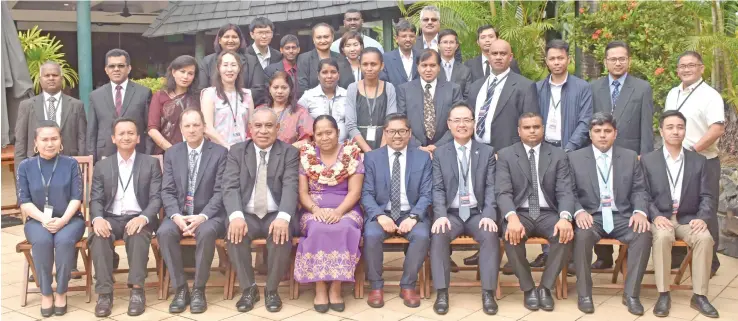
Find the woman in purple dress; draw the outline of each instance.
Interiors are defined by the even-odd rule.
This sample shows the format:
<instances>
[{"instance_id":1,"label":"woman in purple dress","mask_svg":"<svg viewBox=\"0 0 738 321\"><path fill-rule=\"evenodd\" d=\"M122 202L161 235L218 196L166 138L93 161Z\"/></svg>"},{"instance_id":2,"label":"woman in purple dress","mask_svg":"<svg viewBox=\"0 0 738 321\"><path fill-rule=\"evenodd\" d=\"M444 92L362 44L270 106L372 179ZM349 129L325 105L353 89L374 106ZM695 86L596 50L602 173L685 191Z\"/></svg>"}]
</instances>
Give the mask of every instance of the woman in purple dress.
<instances>
[{"instance_id":1,"label":"woman in purple dress","mask_svg":"<svg viewBox=\"0 0 738 321\"><path fill-rule=\"evenodd\" d=\"M335 119L328 115L321 115L315 119L313 126L315 144L306 144L301 149L299 187L301 205L305 209L300 220L300 226L302 237L298 246L295 262L295 279L301 283L315 283L316 295L314 301L314 307L317 312L324 313L331 309L340 313L345 307L341 292L341 282L354 282L354 272L360 257L359 244L362 230L363 218L359 204L364 173L364 168L360 155L361 151L355 143L348 141L340 145L338 141L338 126Z\"/></svg>"}]
</instances>

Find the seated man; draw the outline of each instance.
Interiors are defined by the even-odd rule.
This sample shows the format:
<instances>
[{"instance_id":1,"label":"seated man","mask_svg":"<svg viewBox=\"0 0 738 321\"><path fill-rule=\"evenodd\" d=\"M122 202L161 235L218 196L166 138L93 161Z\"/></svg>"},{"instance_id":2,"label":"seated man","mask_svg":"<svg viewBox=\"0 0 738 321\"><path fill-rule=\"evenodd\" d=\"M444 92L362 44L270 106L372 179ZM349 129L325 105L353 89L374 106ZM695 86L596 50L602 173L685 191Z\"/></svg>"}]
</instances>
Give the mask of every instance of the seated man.
<instances>
[{"instance_id":1,"label":"seated man","mask_svg":"<svg viewBox=\"0 0 738 321\"><path fill-rule=\"evenodd\" d=\"M603 237L616 239L621 242L628 244L627 273L622 301L630 313L641 316L645 311L639 299L640 287L650 254L652 238L648 216L644 211L648 208L649 199L643 174L635 152L624 148L613 146L617 133L616 121L610 113L595 113L591 119L589 129L593 148L584 148L568 154L575 194L577 197L575 205L575 218L578 229L575 230L574 253L574 262L577 278L578 308L585 313L593 313L591 265L594 245Z\"/></svg>"},{"instance_id":2,"label":"seated man","mask_svg":"<svg viewBox=\"0 0 738 321\"><path fill-rule=\"evenodd\" d=\"M95 291L99 294L94 312L97 317L108 317L111 313L113 301L114 241L124 239L129 269L127 285L131 290L127 315L134 316L142 314L146 307L144 287L152 233L156 230L161 203L160 197L162 176L159 161L154 157L136 152L136 146L141 141L135 120L127 118L118 118L112 125L112 141L117 149L116 156L111 156L97 162L94 167L92 186L90 192L90 215L94 233L89 240L96 280Z\"/></svg>"},{"instance_id":3,"label":"seated man","mask_svg":"<svg viewBox=\"0 0 738 321\"><path fill-rule=\"evenodd\" d=\"M574 200L567 156L563 150L543 141L544 133L542 116L536 113L525 113L519 118L518 131L521 141L499 151L498 155L495 185L498 206L505 219L505 251L524 293L524 305L526 309L552 311L555 306L551 291L571 249L573 236L572 215ZM526 258L525 241L534 236L546 238L550 244L549 256L540 284L536 290L530 266Z\"/></svg>"},{"instance_id":4,"label":"seated man","mask_svg":"<svg viewBox=\"0 0 738 321\"><path fill-rule=\"evenodd\" d=\"M260 238L267 238L268 267L267 282L265 292L265 306L269 312L281 311L282 303L277 291L281 279L290 265L290 255L292 247L292 233L289 227L289 223L296 213L298 198L298 179L299 153L296 148L277 139L279 124L277 116L271 108L258 108L249 119L249 129L253 139L232 146L228 154L223 183L223 201L228 218L227 229L227 249L239 281L239 285L243 292L236 305L239 312L249 312L259 300L259 293L255 281L251 253L251 241Z\"/></svg>"},{"instance_id":5,"label":"seated man","mask_svg":"<svg viewBox=\"0 0 738 321\"><path fill-rule=\"evenodd\" d=\"M157 237L162 255L168 269L176 294L169 308L170 313L183 313L190 303L190 313L202 313L208 308L204 290L208 280L215 250L215 240L224 236L225 230L225 216L221 191L222 177L228 152L226 148L204 139L205 126L203 116L199 109L186 109L180 116L180 128L185 141L174 145L166 151L164 158L163 186L161 195L166 217L157 231ZM195 280L191 297L183 265L182 250L179 242L184 237L194 237L196 241L195 256Z\"/></svg>"},{"instance_id":6,"label":"seated man","mask_svg":"<svg viewBox=\"0 0 738 321\"><path fill-rule=\"evenodd\" d=\"M390 236L399 235L407 238L410 242L403 265L403 274L400 282L401 290L400 296L407 307L418 307L421 300L415 290L419 270L421 269L430 245L430 222L426 212L432 201L432 164L429 154L420 150L416 147L408 147L411 134L408 118L404 114L396 113L387 116L384 123L384 134L387 140L387 145L366 154L364 159L365 171L361 202L366 214L366 222L364 232L364 256L367 268L367 276L372 288L367 301L369 306L376 308L384 306L383 293L383 241Z\"/></svg>"},{"instance_id":7,"label":"seated man","mask_svg":"<svg viewBox=\"0 0 738 321\"><path fill-rule=\"evenodd\" d=\"M642 156L641 162L652 202L650 212L653 219L652 229L653 239L653 256L656 284L660 295L653 310L654 316L667 317L671 306L671 299L669 294L672 242L676 239L685 241L692 249L691 277L694 294L691 299L691 307L708 317L715 318L719 317L718 311L711 305L707 298L714 241L705 222L715 218L711 207L713 198L708 183L705 157L695 152L683 148L682 143L685 137L686 118L680 111L670 110L664 112L660 117L660 127L664 143L663 150L657 150Z\"/></svg>"},{"instance_id":8,"label":"seated man","mask_svg":"<svg viewBox=\"0 0 738 321\"><path fill-rule=\"evenodd\" d=\"M474 113L466 103L460 102L449 109L447 123L454 141L437 149L433 155L433 204L434 222L431 229L433 233L431 240L431 260L433 284L437 292L434 310L437 314L447 314L449 307L449 297L448 290L450 275L450 243L460 235L471 235L480 245L479 264L482 287L482 296L483 312L492 315L497 313L498 307L495 298L500 258L498 230L495 222L497 218L494 190L495 160L494 149L490 146L471 140L474 133Z\"/></svg>"}]
</instances>

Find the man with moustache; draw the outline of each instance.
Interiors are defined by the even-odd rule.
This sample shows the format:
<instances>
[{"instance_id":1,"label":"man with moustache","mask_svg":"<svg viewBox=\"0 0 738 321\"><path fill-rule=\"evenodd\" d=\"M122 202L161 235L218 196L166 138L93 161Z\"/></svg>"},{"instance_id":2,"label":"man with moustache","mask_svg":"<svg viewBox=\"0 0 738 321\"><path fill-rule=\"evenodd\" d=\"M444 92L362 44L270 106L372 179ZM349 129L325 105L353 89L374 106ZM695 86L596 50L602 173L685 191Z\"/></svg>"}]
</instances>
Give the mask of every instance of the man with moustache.
<instances>
[{"instance_id":1,"label":"man with moustache","mask_svg":"<svg viewBox=\"0 0 738 321\"><path fill-rule=\"evenodd\" d=\"M454 56L455 51L459 48L458 36L454 30L448 29L444 29L439 32L439 51L442 61L441 78L447 81L456 83L461 88L463 99L467 99L469 88L471 84L471 73L468 67L455 59Z\"/></svg>"},{"instance_id":2,"label":"man with moustache","mask_svg":"<svg viewBox=\"0 0 738 321\"><path fill-rule=\"evenodd\" d=\"M362 37L364 48L373 47L379 49L380 53L384 53L384 50L381 44L374 39L368 36L363 34L362 30L363 24L363 19L361 11L354 9L348 9L344 14L343 24L346 32L350 31L354 31L360 34ZM342 53L339 47L340 45L340 39L334 41L331 45L330 50L336 53Z\"/></svg>"},{"instance_id":3,"label":"man with moustache","mask_svg":"<svg viewBox=\"0 0 738 321\"><path fill-rule=\"evenodd\" d=\"M417 79L418 75L417 66L414 59L416 53L413 47L416 42L416 30L415 26L406 20L402 19L394 26L395 38L398 48L390 52L384 54L384 60L385 66L379 79L392 83L396 88L405 83Z\"/></svg>"},{"instance_id":4,"label":"man with moustache","mask_svg":"<svg viewBox=\"0 0 738 321\"><path fill-rule=\"evenodd\" d=\"M488 57L492 42L498 39L497 32L492 25L483 25L477 29L477 43L480 48L481 54L464 63L470 70L472 74L472 82L475 82L480 79L487 78L491 72L491 62ZM510 64L511 71L516 73L521 74L517 61L513 58Z\"/></svg>"},{"instance_id":5,"label":"man with moustache","mask_svg":"<svg viewBox=\"0 0 738 321\"><path fill-rule=\"evenodd\" d=\"M440 30L441 23L440 18L440 11L438 7L430 5L431 6L426 6L421 9L420 14L421 34L417 38L413 48L415 52L421 52L426 49L431 49L439 52L439 39L438 34ZM462 62L462 58L460 48L457 48L454 56L457 61Z\"/></svg>"}]
</instances>

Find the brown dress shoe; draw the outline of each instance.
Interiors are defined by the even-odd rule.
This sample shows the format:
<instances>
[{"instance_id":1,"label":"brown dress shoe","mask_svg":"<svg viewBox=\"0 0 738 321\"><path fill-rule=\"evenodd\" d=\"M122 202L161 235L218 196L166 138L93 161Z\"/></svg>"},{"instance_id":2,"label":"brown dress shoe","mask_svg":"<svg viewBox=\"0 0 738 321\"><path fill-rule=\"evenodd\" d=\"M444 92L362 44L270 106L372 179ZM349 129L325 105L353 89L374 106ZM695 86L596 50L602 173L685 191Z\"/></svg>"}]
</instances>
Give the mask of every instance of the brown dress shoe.
<instances>
[{"instance_id":1,"label":"brown dress shoe","mask_svg":"<svg viewBox=\"0 0 738 321\"><path fill-rule=\"evenodd\" d=\"M377 289L375 290L371 290L368 296L367 303L370 307L375 308L380 308L384 306L383 294L383 290L381 289Z\"/></svg>"},{"instance_id":2,"label":"brown dress shoe","mask_svg":"<svg viewBox=\"0 0 738 321\"><path fill-rule=\"evenodd\" d=\"M400 296L403 300L404 304L408 307L414 308L420 306L420 297L415 290L416 289L402 289L400 295Z\"/></svg>"}]
</instances>

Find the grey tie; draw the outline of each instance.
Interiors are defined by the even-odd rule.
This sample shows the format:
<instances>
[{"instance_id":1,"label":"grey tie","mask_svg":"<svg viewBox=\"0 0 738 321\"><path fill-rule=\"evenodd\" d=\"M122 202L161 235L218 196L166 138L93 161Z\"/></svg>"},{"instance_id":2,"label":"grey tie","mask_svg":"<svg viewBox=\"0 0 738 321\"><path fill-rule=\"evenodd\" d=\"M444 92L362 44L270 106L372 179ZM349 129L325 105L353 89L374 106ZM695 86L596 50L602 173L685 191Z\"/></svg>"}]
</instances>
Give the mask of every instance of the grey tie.
<instances>
[{"instance_id":1,"label":"grey tie","mask_svg":"<svg viewBox=\"0 0 738 321\"><path fill-rule=\"evenodd\" d=\"M195 188L197 172L197 165L199 157L199 153L195 150L193 150L189 153L188 180L188 186L187 193L189 197L194 197ZM193 215L194 207L193 201L188 203L186 200L185 205L186 203L185 209L188 215Z\"/></svg>"},{"instance_id":2,"label":"grey tie","mask_svg":"<svg viewBox=\"0 0 738 321\"><path fill-rule=\"evenodd\" d=\"M255 187L254 202L254 212L260 219L266 216L268 207L267 204L267 165L266 156L267 152L263 150L259 152L260 156L260 161L258 167L257 174L257 178Z\"/></svg>"},{"instance_id":3,"label":"grey tie","mask_svg":"<svg viewBox=\"0 0 738 321\"><path fill-rule=\"evenodd\" d=\"M391 181L391 192L390 196L391 206L391 215L392 219L396 221L400 217L401 207L401 168L399 158L402 154L401 152L395 152L394 155L395 156L392 168Z\"/></svg>"},{"instance_id":4,"label":"grey tie","mask_svg":"<svg viewBox=\"0 0 738 321\"><path fill-rule=\"evenodd\" d=\"M469 193L468 188L469 171L468 164L468 159L465 151L467 147L463 146L460 146L459 149L462 153L462 157L460 166L462 171L459 175L463 178L459 182L459 195L466 195ZM459 201L460 204L459 209L459 217L465 222L469 219L470 215L470 210L469 206L461 206L461 198Z\"/></svg>"},{"instance_id":5,"label":"grey tie","mask_svg":"<svg viewBox=\"0 0 738 321\"><path fill-rule=\"evenodd\" d=\"M452 77L452 65L450 62L446 62L445 64L446 68L445 67L447 81L451 81Z\"/></svg>"},{"instance_id":6,"label":"grey tie","mask_svg":"<svg viewBox=\"0 0 738 321\"><path fill-rule=\"evenodd\" d=\"M538 190L539 182L536 163L535 156L535 150L531 148L529 152L529 159L532 181L532 190L529 196L529 213L532 219L537 219L540 214L540 204Z\"/></svg>"},{"instance_id":7,"label":"grey tie","mask_svg":"<svg viewBox=\"0 0 738 321\"><path fill-rule=\"evenodd\" d=\"M617 99L620 93L619 86L620 88L620 83L617 79L612 82L612 86L614 87L612 94L612 110L614 111L616 104Z\"/></svg>"},{"instance_id":8,"label":"grey tie","mask_svg":"<svg viewBox=\"0 0 738 321\"><path fill-rule=\"evenodd\" d=\"M48 102L47 114L48 116L47 120L57 121L56 120L56 105L55 107L56 98L53 97L49 97Z\"/></svg>"}]
</instances>

